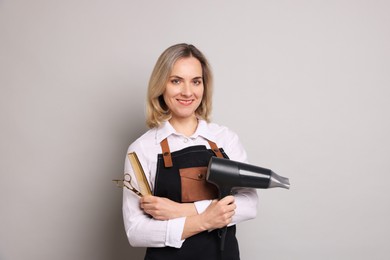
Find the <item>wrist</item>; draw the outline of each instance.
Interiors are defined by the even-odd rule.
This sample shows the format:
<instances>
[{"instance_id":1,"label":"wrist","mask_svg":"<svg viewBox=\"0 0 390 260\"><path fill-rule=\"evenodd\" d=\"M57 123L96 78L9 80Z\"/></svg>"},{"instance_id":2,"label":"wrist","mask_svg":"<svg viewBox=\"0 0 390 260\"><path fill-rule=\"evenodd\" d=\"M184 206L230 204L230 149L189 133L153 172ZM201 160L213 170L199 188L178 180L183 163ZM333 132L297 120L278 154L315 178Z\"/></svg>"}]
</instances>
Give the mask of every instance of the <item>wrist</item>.
<instances>
[{"instance_id":1,"label":"wrist","mask_svg":"<svg viewBox=\"0 0 390 260\"><path fill-rule=\"evenodd\" d=\"M194 203L179 203L179 205L177 213L179 216L180 217L187 217L194 216L198 214L195 206Z\"/></svg>"},{"instance_id":2,"label":"wrist","mask_svg":"<svg viewBox=\"0 0 390 260\"><path fill-rule=\"evenodd\" d=\"M194 215L192 216L186 217L184 229L182 235L182 239L185 239L194 235L202 232L208 230L203 220L203 216L200 214L196 215Z\"/></svg>"},{"instance_id":3,"label":"wrist","mask_svg":"<svg viewBox=\"0 0 390 260\"><path fill-rule=\"evenodd\" d=\"M201 232L204 231L212 229L211 224L210 226L208 219L207 221L207 217L206 214L203 213L198 215L198 219L199 223L198 221L199 228Z\"/></svg>"}]
</instances>

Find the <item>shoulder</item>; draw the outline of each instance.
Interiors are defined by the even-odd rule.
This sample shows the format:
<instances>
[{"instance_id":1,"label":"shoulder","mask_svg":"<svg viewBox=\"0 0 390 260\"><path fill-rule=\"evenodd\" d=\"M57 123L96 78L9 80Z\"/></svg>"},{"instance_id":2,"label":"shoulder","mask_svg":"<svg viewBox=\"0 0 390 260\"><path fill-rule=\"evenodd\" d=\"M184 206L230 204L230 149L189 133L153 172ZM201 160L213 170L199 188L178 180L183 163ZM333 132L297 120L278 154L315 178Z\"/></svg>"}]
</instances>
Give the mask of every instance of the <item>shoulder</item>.
<instances>
[{"instance_id":1,"label":"shoulder","mask_svg":"<svg viewBox=\"0 0 390 260\"><path fill-rule=\"evenodd\" d=\"M147 150L156 145L156 129L154 128L152 129L150 129L143 134L134 141L130 145L128 149L128 152L137 152L139 153L145 150Z\"/></svg>"},{"instance_id":2,"label":"shoulder","mask_svg":"<svg viewBox=\"0 0 390 260\"><path fill-rule=\"evenodd\" d=\"M128 147L127 154L134 152L137 154L138 158L144 169L150 169L151 165L155 163L157 159L157 155L161 150L160 144L156 142L156 128L154 128L147 131L142 135L138 138Z\"/></svg>"},{"instance_id":3,"label":"shoulder","mask_svg":"<svg viewBox=\"0 0 390 260\"><path fill-rule=\"evenodd\" d=\"M212 133L214 141L216 142L219 147L223 148L229 157L229 158L233 160L245 162L247 158L246 152L241 142L237 133L228 127L214 123L208 123L207 126L210 133Z\"/></svg>"},{"instance_id":4,"label":"shoulder","mask_svg":"<svg viewBox=\"0 0 390 260\"><path fill-rule=\"evenodd\" d=\"M207 123L207 126L208 130L212 135L215 142L220 146L224 147L232 145L232 143L238 142L239 139L237 133L230 128L226 126L211 122L212 123Z\"/></svg>"},{"instance_id":5,"label":"shoulder","mask_svg":"<svg viewBox=\"0 0 390 260\"><path fill-rule=\"evenodd\" d=\"M207 123L208 130L217 138L223 138L223 139L231 137L235 137L238 135L233 130L226 126L211 122L212 123Z\"/></svg>"}]
</instances>

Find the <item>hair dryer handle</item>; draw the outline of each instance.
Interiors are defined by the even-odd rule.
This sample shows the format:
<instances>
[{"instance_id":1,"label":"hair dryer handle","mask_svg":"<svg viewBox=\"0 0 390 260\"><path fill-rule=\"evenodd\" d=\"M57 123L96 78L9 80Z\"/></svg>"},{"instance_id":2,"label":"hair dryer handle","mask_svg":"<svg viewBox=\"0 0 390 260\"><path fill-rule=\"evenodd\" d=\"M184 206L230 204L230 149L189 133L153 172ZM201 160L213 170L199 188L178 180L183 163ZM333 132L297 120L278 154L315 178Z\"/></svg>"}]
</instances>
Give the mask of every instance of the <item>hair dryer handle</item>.
<instances>
[{"instance_id":1,"label":"hair dryer handle","mask_svg":"<svg viewBox=\"0 0 390 260\"><path fill-rule=\"evenodd\" d=\"M221 199L227 196L232 194L232 187L228 186L220 186L219 188L218 186L219 194L219 199Z\"/></svg>"},{"instance_id":2,"label":"hair dryer handle","mask_svg":"<svg viewBox=\"0 0 390 260\"><path fill-rule=\"evenodd\" d=\"M218 230L218 234L220 238L220 250L223 251L224 249L226 236L227 230L227 226L223 227ZM232 187L226 186L221 186L223 187L218 187L219 189L219 199L221 199L229 195L231 195Z\"/></svg>"}]
</instances>

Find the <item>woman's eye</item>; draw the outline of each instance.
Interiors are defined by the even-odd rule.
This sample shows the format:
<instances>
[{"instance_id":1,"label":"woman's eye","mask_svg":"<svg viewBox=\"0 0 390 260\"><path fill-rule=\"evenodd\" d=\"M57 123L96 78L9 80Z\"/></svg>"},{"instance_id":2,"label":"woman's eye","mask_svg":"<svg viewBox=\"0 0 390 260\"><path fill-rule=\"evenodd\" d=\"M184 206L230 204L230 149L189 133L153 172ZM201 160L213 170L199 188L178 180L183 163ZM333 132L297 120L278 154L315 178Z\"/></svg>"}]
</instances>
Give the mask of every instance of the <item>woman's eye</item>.
<instances>
[{"instance_id":1,"label":"woman's eye","mask_svg":"<svg viewBox=\"0 0 390 260\"><path fill-rule=\"evenodd\" d=\"M178 79L175 79L171 80L171 83L176 85L179 84L180 84L180 80Z\"/></svg>"},{"instance_id":2,"label":"woman's eye","mask_svg":"<svg viewBox=\"0 0 390 260\"><path fill-rule=\"evenodd\" d=\"M193 81L194 85L200 85L202 83L201 80L197 80Z\"/></svg>"}]
</instances>

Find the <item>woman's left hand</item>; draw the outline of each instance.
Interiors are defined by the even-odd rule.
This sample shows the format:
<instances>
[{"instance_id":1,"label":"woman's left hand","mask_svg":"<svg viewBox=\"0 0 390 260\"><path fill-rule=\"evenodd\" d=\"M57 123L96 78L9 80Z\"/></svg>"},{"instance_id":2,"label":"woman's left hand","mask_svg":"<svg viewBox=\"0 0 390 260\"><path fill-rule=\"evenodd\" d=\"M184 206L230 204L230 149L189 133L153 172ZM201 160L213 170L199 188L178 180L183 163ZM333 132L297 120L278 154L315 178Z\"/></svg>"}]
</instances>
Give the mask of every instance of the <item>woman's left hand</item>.
<instances>
[{"instance_id":1,"label":"woman's left hand","mask_svg":"<svg viewBox=\"0 0 390 260\"><path fill-rule=\"evenodd\" d=\"M157 220L166 220L194 215L198 214L197 213L196 209L193 203L178 203L166 198L149 195L140 198L140 206L144 211L146 213L150 215Z\"/></svg>"}]
</instances>

